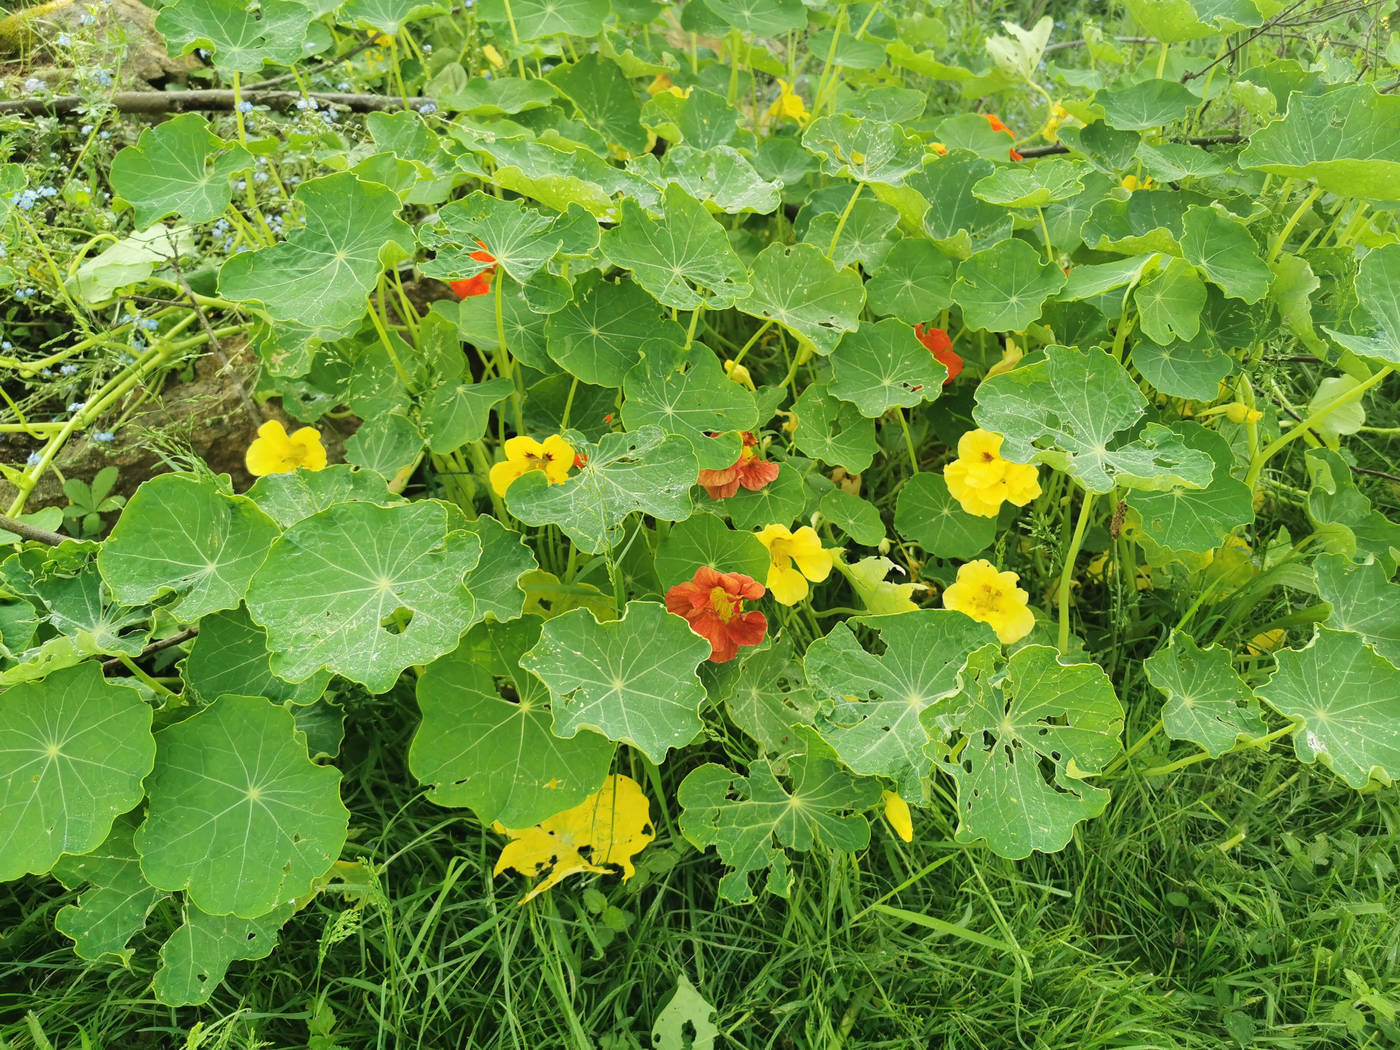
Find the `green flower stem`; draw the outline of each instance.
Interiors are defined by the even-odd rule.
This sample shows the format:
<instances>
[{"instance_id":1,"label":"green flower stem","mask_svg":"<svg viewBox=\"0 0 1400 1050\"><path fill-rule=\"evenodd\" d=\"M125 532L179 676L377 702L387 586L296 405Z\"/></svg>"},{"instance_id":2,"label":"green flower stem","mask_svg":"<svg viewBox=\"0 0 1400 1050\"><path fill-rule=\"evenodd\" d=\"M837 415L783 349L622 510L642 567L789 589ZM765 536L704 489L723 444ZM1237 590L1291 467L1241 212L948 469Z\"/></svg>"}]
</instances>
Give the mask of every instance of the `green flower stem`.
<instances>
[{"instance_id":1,"label":"green flower stem","mask_svg":"<svg viewBox=\"0 0 1400 1050\"><path fill-rule=\"evenodd\" d=\"M1249 748L1260 748L1267 749L1272 742L1294 733L1304 724L1300 719L1287 726L1258 738L1250 738L1236 744L1234 751L1239 751ZM1148 776L1164 775L1210 759L1209 753L1202 751L1170 763L1145 770L1143 775Z\"/></svg>"},{"instance_id":2,"label":"green flower stem","mask_svg":"<svg viewBox=\"0 0 1400 1050\"><path fill-rule=\"evenodd\" d=\"M1158 718L1154 724L1134 741L1132 745L1107 764L1100 775L1107 777L1123 766L1136 754L1162 731L1164 727L1162 719Z\"/></svg>"},{"instance_id":3,"label":"green flower stem","mask_svg":"<svg viewBox=\"0 0 1400 1050\"><path fill-rule=\"evenodd\" d=\"M511 396L514 420L517 434L524 434L522 397L514 368L514 363L506 344L503 314L503 293L504 275L498 271L493 286L495 323L498 341L496 354L498 371L502 377L511 379L516 384Z\"/></svg>"},{"instance_id":4,"label":"green flower stem","mask_svg":"<svg viewBox=\"0 0 1400 1050\"><path fill-rule=\"evenodd\" d=\"M254 216L264 236L260 243L268 245L276 243L276 237L257 203L253 180L249 177L245 182L245 200L249 213ZM241 111L241 86L240 73L234 72L232 76L232 87L238 139L240 143L246 147L247 139L244 115Z\"/></svg>"},{"instance_id":5,"label":"green flower stem","mask_svg":"<svg viewBox=\"0 0 1400 1050\"><path fill-rule=\"evenodd\" d=\"M475 441L467 445L475 473L479 476L481 486L488 494L496 518L504 524L508 525L514 520L509 514L505 507L503 498L497 494L489 479L491 465L481 441Z\"/></svg>"},{"instance_id":6,"label":"green flower stem","mask_svg":"<svg viewBox=\"0 0 1400 1050\"><path fill-rule=\"evenodd\" d=\"M130 657L119 653L115 658L135 677L159 695L164 697L168 700L179 701L180 697L178 695L141 669Z\"/></svg>"},{"instance_id":7,"label":"green flower stem","mask_svg":"<svg viewBox=\"0 0 1400 1050\"><path fill-rule=\"evenodd\" d=\"M1390 364L1380 369L1368 379L1324 403L1293 428L1266 446L1253 457L1245 482L1252 491L1269 460L1292 441L1314 429L1332 413L1358 401L1370 390L1396 371L1396 365Z\"/></svg>"},{"instance_id":8,"label":"green flower stem","mask_svg":"<svg viewBox=\"0 0 1400 1050\"><path fill-rule=\"evenodd\" d=\"M566 400L561 419L560 428L561 432L568 428L573 404L579 384L579 379L575 376L572 380Z\"/></svg>"},{"instance_id":9,"label":"green flower stem","mask_svg":"<svg viewBox=\"0 0 1400 1050\"><path fill-rule=\"evenodd\" d=\"M398 268L390 270L397 299L404 324L413 338L413 342L417 344L419 332L419 313L408 298Z\"/></svg>"},{"instance_id":10,"label":"green flower stem","mask_svg":"<svg viewBox=\"0 0 1400 1050\"><path fill-rule=\"evenodd\" d=\"M1071 585L1077 557L1080 551L1095 500L1097 494L1085 491L1077 522L1064 559L1058 589L1058 600L1059 622L1058 645L1062 653L1068 649L1070 626L1069 612Z\"/></svg>"},{"instance_id":11,"label":"green flower stem","mask_svg":"<svg viewBox=\"0 0 1400 1050\"><path fill-rule=\"evenodd\" d=\"M920 471L916 450L904 410L896 408L896 412L899 420L913 473L917 475Z\"/></svg>"},{"instance_id":12,"label":"green flower stem","mask_svg":"<svg viewBox=\"0 0 1400 1050\"><path fill-rule=\"evenodd\" d=\"M839 218L829 246L825 254L829 261L832 257L842 232L858 198L866 185L863 181L857 181L855 189Z\"/></svg>"},{"instance_id":13,"label":"green flower stem","mask_svg":"<svg viewBox=\"0 0 1400 1050\"><path fill-rule=\"evenodd\" d=\"M756 344L759 339L775 322L771 319L764 322L754 333L746 343L742 346L733 359L735 366L739 364L750 349Z\"/></svg>"},{"instance_id":14,"label":"green flower stem","mask_svg":"<svg viewBox=\"0 0 1400 1050\"><path fill-rule=\"evenodd\" d=\"M443 484L445 489L453 490L452 500L470 521L474 521L478 516L463 477L469 471L463 471L450 454L446 456L434 454L430 459L434 471Z\"/></svg>"},{"instance_id":15,"label":"green flower stem","mask_svg":"<svg viewBox=\"0 0 1400 1050\"><path fill-rule=\"evenodd\" d=\"M1047 260L1052 266L1055 262L1055 257L1053 244L1044 215L1043 207L1037 206L1036 210L1047 253Z\"/></svg>"},{"instance_id":16,"label":"green flower stem","mask_svg":"<svg viewBox=\"0 0 1400 1050\"><path fill-rule=\"evenodd\" d=\"M739 48L743 40L739 30L735 27L730 33L726 41L726 45L730 53L731 64L727 93L727 102L731 107L736 105L738 100L739 75L740 71Z\"/></svg>"},{"instance_id":17,"label":"green flower stem","mask_svg":"<svg viewBox=\"0 0 1400 1050\"><path fill-rule=\"evenodd\" d=\"M694 341L699 321L705 309L705 304L702 302L691 314L689 325L687 332L686 339L683 349L688 350Z\"/></svg>"},{"instance_id":18,"label":"green flower stem","mask_svg":"<svg viewBox=\"0 0 1400 1050\"><path fill-rule=\"evenodd\" d=\"M1266 262L1270 264L1276 262L1281 253L1289 235L1304 215L1323 192L1322 186L1318 185L1306 196L1276 236L1270 248Z\"/></svg>"},{"instance_id":19,"label":"green flower stem","mask_svg":"<svg viewBox=\"0 0 1400 1050\"><path fill-rule=\"evenodd\" d=\"M411 393L415 392L416 385L400 359L394 347L380 312L383 299L381 282L379 301L379 306L369 309L369 317L405 389Z\"/></svg>"}]
</instances>

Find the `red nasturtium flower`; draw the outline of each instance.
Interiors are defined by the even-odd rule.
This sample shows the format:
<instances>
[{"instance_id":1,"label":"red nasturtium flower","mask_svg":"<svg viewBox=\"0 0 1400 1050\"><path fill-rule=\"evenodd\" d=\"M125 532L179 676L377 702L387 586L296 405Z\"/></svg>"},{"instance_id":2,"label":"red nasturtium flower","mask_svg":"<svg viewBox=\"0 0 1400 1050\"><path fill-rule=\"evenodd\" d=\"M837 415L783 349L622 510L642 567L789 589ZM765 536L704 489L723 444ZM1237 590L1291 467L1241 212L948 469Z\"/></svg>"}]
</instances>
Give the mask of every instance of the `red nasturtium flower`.
<instances>
[{"instance_id":1,"label":"red nasturtium flower","mask_svg":"<svg viewBox=\"0 0 1400 1050\"><path fill-rule=\"evenodd\" d=\"M1015 135L996 114L981 114L988 122L993 131L1003 132L1011 136L1014 142ZM1016 151L1013 146L1009 152L1011 161L1020 161L1024 157Z\"/></svg>"},{"instance_id":2,"label":"red nasturtium flower","mask_svg":"<svg viewBox=\"0 0 1400 1050\"><path fill-rule=\"evenodd\" d=\"M491 279L496 270L495 258L487 249L483 241L477 240L480 250L471 253L470 258L477 261L492 264L488 268L469 278L449 282L452 291L461 299L488 294L491 290Z\"/></svg>"},{"instance_id":3,"label":"red nasturtium flower","mask_svg":"<svg viewBox=\"0 0 1400 1050\"><path fill-rule=\"evenodd\" d=\"M686 619L694 632L711 643L712 651L709 660L718 663L726 662L737 656L738 646L758 645L765 635L767 624L764 614L758 611L743 611L743 601L761 599L766 593L765 587L750 577L739 573L720 573L706 565L696 571L692 581L672 586L666 593L667 610Z\"/></svg>"},{"instance_id":4,"label":"red nasturtium flower","mask_svg":"<svg viewBox=\"0 0 1400 1050\"><path fill-rule=\"evenodd\" d=\"M936 360L945 365L949 374L942 385L947 386L960 374L964 366L963 360L952 348L951 339L944 330L930 325L915 324L915 333L920 343L930 350Z\"/></svg>"},{"instance_id":5,"label":"red nasturtium flower","mask_svg":"<svg viewBox=\"0 0 1400 1050\"><path fill-rule=\"evenodd\" d=\"M739 459L729 467L719 470L703 469L699 471L698 482L714 500L734 496L741 486L750 491L759 491L777 477L779 472L779 464L759 459L756 452L757 440L752 433L743 432L743 445Z\"/></svg>"}]
</instances>

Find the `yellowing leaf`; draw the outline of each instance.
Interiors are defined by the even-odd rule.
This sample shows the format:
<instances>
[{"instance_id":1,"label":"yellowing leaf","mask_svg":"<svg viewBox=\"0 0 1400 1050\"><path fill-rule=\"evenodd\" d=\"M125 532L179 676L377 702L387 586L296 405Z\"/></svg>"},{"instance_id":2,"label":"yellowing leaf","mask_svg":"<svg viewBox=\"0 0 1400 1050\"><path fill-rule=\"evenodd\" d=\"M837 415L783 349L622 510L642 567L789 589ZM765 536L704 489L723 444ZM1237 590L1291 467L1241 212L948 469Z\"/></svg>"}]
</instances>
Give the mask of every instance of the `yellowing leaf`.
<instances>
[{"instance_id":1,"label":"yellowing leaf","mask_svg":"<svg viewBox=\"0 0 1400 1050\"><path fill-rule=\"evenodd\" d=\"M521 905L575 873L610 873L620 869L624 881L636 872L631 860L656 836L649 815L649 802L638 783L626 776L612 775L600 790L578 805L525 830L508 829L494 823L493 828L513 840L504 847L492 874L512 869L525 876L545 876L522 900Z\"/></svg>"}]
</instances>

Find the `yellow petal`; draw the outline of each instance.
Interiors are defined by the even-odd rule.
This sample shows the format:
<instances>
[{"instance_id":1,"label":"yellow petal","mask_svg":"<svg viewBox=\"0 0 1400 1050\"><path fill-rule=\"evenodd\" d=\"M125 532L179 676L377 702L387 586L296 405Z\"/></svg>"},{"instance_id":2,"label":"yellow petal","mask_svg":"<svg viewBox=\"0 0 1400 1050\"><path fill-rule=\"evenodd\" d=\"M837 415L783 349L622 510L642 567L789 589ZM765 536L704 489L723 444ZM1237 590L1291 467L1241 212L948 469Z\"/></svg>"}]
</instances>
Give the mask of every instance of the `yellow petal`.
<instances>
[{"instance_id":1,"label":"yellow petal","mask_svg":"<svg viewBox=\"0 0 1400 1050\"><path fill-rule=\"evenodd\" d=\"M832 571L833 559L831 553L823 549L819 535L809 526L804 526L794 534L789 551L794 562L805 577L814 582L823 582Z\"/></svg>"},{"instance_id":2,"label":"yellow petal","mask_svg":"<svg viewBox=\"0 0 1400 1050\"><path fill-rule=\"evenodd\" d=\"M530 470L528 466L506 460L492 466L489 473L489 481L497 495L504 497L510 485Z\"/></svg>"},{"instance_id":3,"label":"yellow petal","mask_svg":"<svg viewBox=\"0 0 1400 1050\"><path fill-rule=\"evenodd\" d=\"M550 484L559 484L567 480L574 461L575 451L572 446L559 435L548 437L543 444L543 454L546 460L544 470Z\"/></svg>"},{"instance_id":4,"label":"yellow petal","mask_svg":"<svg viewBox=\"0 0 1400 1050\"><path fill-rule=\"evenodd\" d=\"M790 565L771 565L766 580L766 586L776 601L789 606L794 605L803 600L809 592L807 579L797 570Z\"/></svg>"},{"instance_id":5,"label":"yellow petal","mask_svg":"<svg viewBox=\"0 0 1400 1050\"><path fill-rule=\"evenodd\" d=\"M300 429L290 436L290 441L299 453L299 465L313 471L324 469L327 464L327 454L321 440L321 436L315 428L308 426Z\"/></svg>"},{"instance_id":6,"label":"yellow petal","mask_svg":"<svg viewBox=\"0 0 1400 1050\"><path fill-rule=\"evenodd\" d=\"M885 818L897 835L905 842L911 842L913 837L913 828L911 811L906 801L898 795L890 791L884 791L882 797Z\"/></svg>"},{"instance_id":7,"label":"yellow petal","mask_svg":"<svg viewBox=\"0 0 1400 1050\"><path fill-rule=\"evenodd\" d=\"M776 524L770 524L757 532L756 537L770 552L774 542L778 540L791 540L793 535L787 527Z\"/></svg>"},{"instance_id":8,"label":"yellow petal","mask_svg":"<svg viewBox=\"0 0 1400 1050\"><path fill-rule=\"evenodd\" d=\"M503 446L507 461L526 463L529 457L540 457L544 454L545 448L532 437L522 435L507 439Z\"/></svg>"}]
</instances>

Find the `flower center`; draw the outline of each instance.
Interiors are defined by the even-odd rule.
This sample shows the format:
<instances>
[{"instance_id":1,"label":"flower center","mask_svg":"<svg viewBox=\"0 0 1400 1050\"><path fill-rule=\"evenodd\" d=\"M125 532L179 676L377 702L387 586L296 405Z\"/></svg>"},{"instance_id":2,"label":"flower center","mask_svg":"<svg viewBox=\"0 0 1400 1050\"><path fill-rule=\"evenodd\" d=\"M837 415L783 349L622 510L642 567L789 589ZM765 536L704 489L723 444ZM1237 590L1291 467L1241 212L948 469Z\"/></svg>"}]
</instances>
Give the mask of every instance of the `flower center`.
<instances>
[{"instance_id":1,"label":"flower center","mask_svg":"<svg viewBox=\"0 0 1400 1050\"><path fill-rule=\"evenodd\" d=\"M711 589L709 597L710 602L721 622L726 623L730 622L736 614L741 600L733 596L721 586L717 586Z\"/></svg>"}]
</instances>

